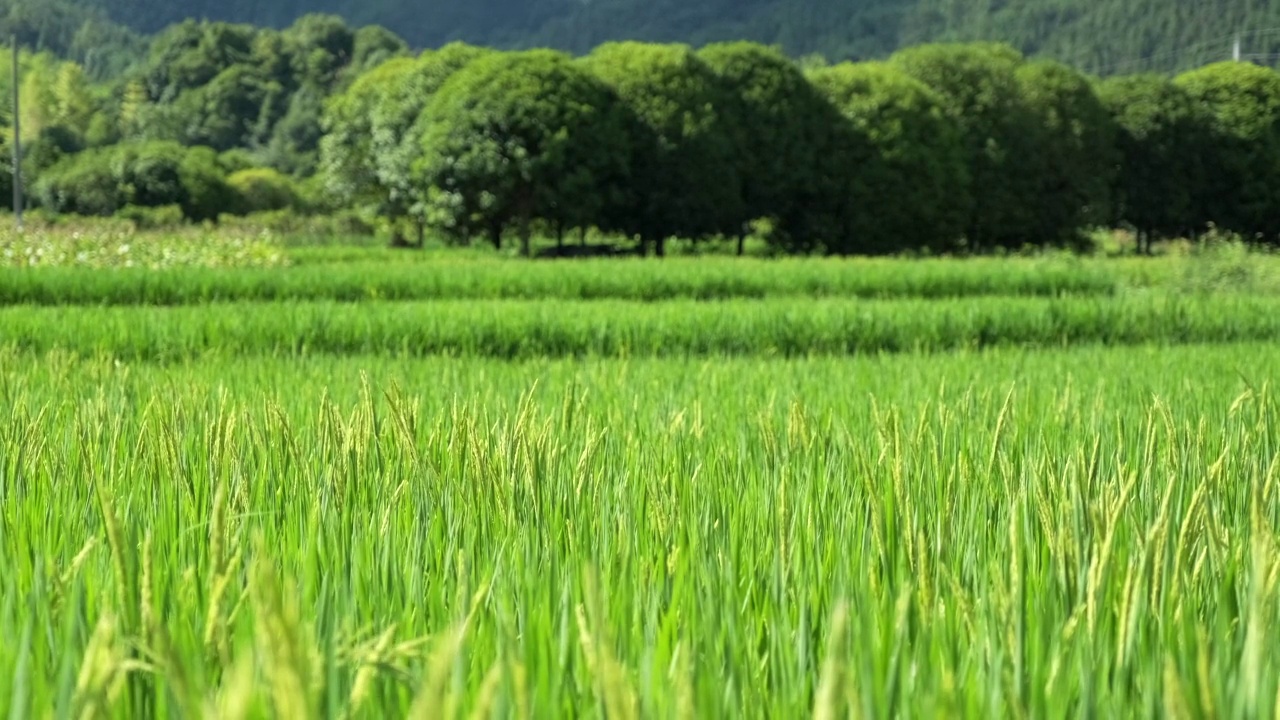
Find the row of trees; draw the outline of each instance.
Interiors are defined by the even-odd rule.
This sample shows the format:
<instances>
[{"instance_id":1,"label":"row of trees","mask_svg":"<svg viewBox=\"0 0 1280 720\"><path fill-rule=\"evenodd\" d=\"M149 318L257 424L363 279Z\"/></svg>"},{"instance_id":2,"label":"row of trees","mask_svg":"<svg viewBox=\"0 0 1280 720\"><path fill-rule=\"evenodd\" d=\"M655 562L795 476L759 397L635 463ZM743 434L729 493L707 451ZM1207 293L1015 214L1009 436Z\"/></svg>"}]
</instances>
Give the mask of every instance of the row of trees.
<instances>
[{"instance_id":1,"label":"row of trees","mask_svg":"<svg viewBox=\"0 0 1280 720\"><path fill-rule=\"evenodd\" d=\"M534 232L566 233L590 227L631 237L660 255L667 238L745 237L749 227L767 227L770 240L786 251L848 253L979 251L1039 244L1074 245L1088 227L1127 223L1144 241L1195 232L1212 224L1270 243L1280 236L1280 74L1248 63L1220 63L1171 79L1147 74L1096 81L1058 62L1027 59L1007 45L927 45L900 51L890 61L802 68L775 50L749 43L715 44L696 51L686 46L609 42L580 59L548 50L497 52L459 44L386 63L361 76L328 103L319 172L340 204L368 208L401 228L436 231L462 244L484 236L499 245L508 234L527 242Z\"/></svg>"},{"instance_id":2,"label":"row of trees","mask_svg":"<svg viewBox=\"0 0 1280 720\"><path fill-rule=\"evenodd\" d=\"M152 39L142 58L112 80L100 81L82 65L47 52L22 54L22 128L32 162L25 170L36 176L63 155L119 143L159 141L209 147L220 153L237 149L251 156L253 163L302 177L314 174L325 101L363 72L392 57L407 54L407 46L395 35L377 26L354 30L334 16L308 15L282 31L243 25L189 21L169 28ZM0 90L9 91L8 55L0 53ZM3 104L0 124L11 129L7 103Z\"/></svg>"},{"instance_id":3,"label":"row of trees","mask_svg":"<svg viewBox=\"0 0 1280 720\"><path fill-rule=\"evenodd\" d=\"M320 210L350 209L382 219L399 238L421 237L429 230L461 243L547 233L560 237L589 228L637 239L649 252L662 253L667 238L743 237L756 231L785 251L846 253L939 252L1078 242L1083 228L1129 224L1144 240L1193 233L1212 223L1268 243L1280 235L1280 74L1248 63L1221 63L1172 78L1146 75L1094 79L1058 62L1028 59L1005 44L917 45L880 62L828 64L793 61L776 50L743 41L703 46L608 43L579 58L548 50L503 52L457 43L412 57L398 37L380 28L351 29L333 16L307 16L284 31L208 22L178 24L155 38L145 60L115 82L97 84L81 65L44 54L23 56L24 171L34 182L33 200L53 211L99 214L166 201L194 220L261 208L252 197L290 198L289 204ZM225 192L248 173L263 193ZM175 192L138 191L167 183Z\"/></svg>"}]
</instances>

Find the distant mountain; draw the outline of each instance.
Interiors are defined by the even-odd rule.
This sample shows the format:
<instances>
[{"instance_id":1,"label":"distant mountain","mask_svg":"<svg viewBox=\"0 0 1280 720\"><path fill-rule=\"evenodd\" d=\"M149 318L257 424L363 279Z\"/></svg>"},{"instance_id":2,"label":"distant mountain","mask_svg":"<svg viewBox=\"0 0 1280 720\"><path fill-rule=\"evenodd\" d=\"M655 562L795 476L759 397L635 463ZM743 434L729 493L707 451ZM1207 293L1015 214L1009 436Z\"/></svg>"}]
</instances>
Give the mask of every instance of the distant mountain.
<instances>
[{"instance_id":1,"label":"distant mountain","mask_svg":"<svg viewBox=\"0 0 1280 720\"><path fill-rule=\"evenodd\" d=\"M133 0L0 0L0 8L18 7L33 15L50 8L76 8L85 18L108 19L145 34L188 18L235 21L282 28L308 12L336 13L355 25L377 24L390 28L418 47L436 46L455 39L501 47L549 46L580 52L613 38L687 42L697 45L716 40L749 39L780 45L794 56L818 53L832 60L881 57L904 45L936 40L1001 40L1030 53L1050 55L1103 74L1141 70L1173 71L1228 57L1234 33L1241 33L1243 53L1268 63L1280 54L1280 0L909 0L433 0Z\"/></svg>"}]
</instances>

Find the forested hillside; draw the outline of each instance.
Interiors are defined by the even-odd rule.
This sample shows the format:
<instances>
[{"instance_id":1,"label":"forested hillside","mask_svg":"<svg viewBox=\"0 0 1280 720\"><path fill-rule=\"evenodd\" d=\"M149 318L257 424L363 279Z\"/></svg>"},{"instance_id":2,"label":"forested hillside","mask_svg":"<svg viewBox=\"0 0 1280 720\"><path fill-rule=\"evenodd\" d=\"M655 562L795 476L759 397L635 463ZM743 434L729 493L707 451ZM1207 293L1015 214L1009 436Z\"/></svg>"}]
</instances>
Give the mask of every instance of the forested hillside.
<instances>
[{"instance_id":1,"label":"forested hillside","mask_svg":"<svg viewBox=\"0 0 1280 720\"><path fill-rule=\"evenodd\" d=\"M106 19L146 34L189 18L235 21L282 28L310 12L335 13L356 26L376 24L394 29L415 47L437 46L453 40L500 47L548 46L582 53L607 40L680 41L698 45L713 41L747 39L781 46L792 55L820 54L832 60L878 58L906 45L939 40L1000 40L1031 54L1047 54L1090 72L1176 71L1226 58L1235 32L1241 32L1243 53L1270 61L1280 50L1280 2L1257 0L883 0L444 0L429 3L412 0L281 0L269 3L247 0L0 0L0 8L30 41L38 36L51 50L62 45L78 61L118 54L128 46L125 33Z\"/></svg>"},{"instance_id":2,"label":"forested hillside","mask_svg":"<svg viewBox=\"0 0 1280 720\"><path fill-rule=\"evenodd\" d=\"M16 36L21 46L28 49L50 52L61 57L76 61L90 76L99 79L117 76L146 53L146 40L133 30L112 20L103 9L91 3L66 0L0 0L0 37L7 41Z\"/></svg>"}]
</instances>

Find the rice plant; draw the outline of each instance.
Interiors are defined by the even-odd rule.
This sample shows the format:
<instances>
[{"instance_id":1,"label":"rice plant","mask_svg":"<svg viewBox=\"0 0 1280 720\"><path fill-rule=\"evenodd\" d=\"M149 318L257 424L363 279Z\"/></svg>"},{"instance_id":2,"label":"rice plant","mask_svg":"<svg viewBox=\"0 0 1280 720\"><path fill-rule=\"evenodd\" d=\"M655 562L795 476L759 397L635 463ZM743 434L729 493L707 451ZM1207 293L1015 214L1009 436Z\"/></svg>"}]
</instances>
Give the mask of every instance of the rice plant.
<instances>
[{"instance_id":1,"label":"rice plant","mask_svg":"<svg viewBox=\"0 0 1280 720\"><path fill-rule=\"evenodd\" d=\"M285 267L214 267L195 261L158 268L133 258L105 273L98 265L0 268L0 304L42 304L178 305L236 301L329 300L346 302L491 299L630 300L634 301L752 299L788 297L929 298L935 299L978 296L1108 296L1123 285L1126 271L1100 263L1063 260L884 261L880 260L835 261L804 259L770 261L732 258L671 259L660 263L641 260L598 260L567 263L538 262L434 256L432 260L402 255L399 259L331 264L304 264ZM135 244L124 238L119 246L126 253L136 253Z\"/></svg>"},{"instance_id":2,"label":"rice plant","mask_svg":"<svg viewBox=\"0 0 1280 720\"><path fill-rule=\"evenodd\" d=\"M1262 343L1177 347L1072 348L782 360L763 357L499 361L384 356L210 357L164 365L68 352L4 351L0 360L0 633L0 702L15 717L844 717L1275 717L1280 699L1278 501L1280 430L1274 386L1280 355Z\"/></svg>"},{"instance_id":3,"label":"rice plant","mask_svg":"<svg viewBox=\"0 0 1280 720\"><path fill-rule=\"evenodd\" d=\"M1174 295L1155 293L1106 298L967 298L944 302L917 300L778 299L764 302L741 300L707 303L686 300L658 303L489 300L351 304L334 302L236 303L172 307L20 306L0 308L0 344L41 352L60 348L86 354L107 353L120 359L173 361L213 354L283 355L334 354L516 358L557 357L722 356L745 355L797 356L938 351L998 346L1063 347L1081 344L1123 345L1271 341L1280 340L1280 297L1239 295Z\"/></svg>"}]
</instances>

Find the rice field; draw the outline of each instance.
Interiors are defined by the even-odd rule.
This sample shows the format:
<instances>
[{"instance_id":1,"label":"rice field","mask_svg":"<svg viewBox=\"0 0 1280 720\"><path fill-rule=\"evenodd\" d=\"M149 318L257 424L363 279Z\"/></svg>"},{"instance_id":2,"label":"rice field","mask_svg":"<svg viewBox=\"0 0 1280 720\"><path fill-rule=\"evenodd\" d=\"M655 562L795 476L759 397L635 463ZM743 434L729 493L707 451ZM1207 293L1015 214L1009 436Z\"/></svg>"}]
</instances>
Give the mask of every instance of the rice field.
<instances>
[{"instance_id":1,"label":"rice field","mask_svg":"<svg viewBox=\"0 0 1280 720\"><path fill-rule=\"evenodd\" d=\"M803 300L636 303L632 302L476 301L352 304L328 302L211 304L170 308L71 306L45 307L0 307L0 344L33 351L66 350L130 360L174 361L213 354L298 356L312 354L483 357L514 359L557 357L799 356L926 352L1006 346L1063 347L1083 343L1113 345L1280 341L1280 297L1135 295L1117 299L967 298L948 301L897 300L893 301Z\"/></svg>"},{"instance_id":2,"label":"rice field","mask_svg":"<svg viewBox=\"0 0 1280 720\"><path fill-rule=\"evenodd\" d=\"M296 265L280 268L230 268L183 266L163 269L117 268L107 272L92 267L0 268L0 304L66 305L77 304L177 306L217 302L333 301L340 302L459 300L614 300L639 301L797 298L932 299L984 296L1052 297L1059 296L1110 296L1124 283L1124 275L1101 264L1062 260L960 261L932 260L909 264L880 261L764 260L745 259L736 263L704 259L673 259L661 265L637 260L519 263L501 260L462 260L447 258L427 263L411 255L410 261Z\"/></svg>"},{"instance_id":3,"label":"rice field","mask_svg":"<svg viewBox=\"0 0 1280 720\"><path fill-rule=\"evenodd\" d=\"M657 262L527 263L492 260L377 266L101 270L54 268L0 272L0 677L0 705L12 718L713 717L1280 717L1280 396L1280 301L1253 276L1188 269L1177 259L1082 263L1076 276L1063 260L791 262L708 260L680 262L662 287ZM401 291L359 295L359 278Z\"/></svg>"}]
</instances>

